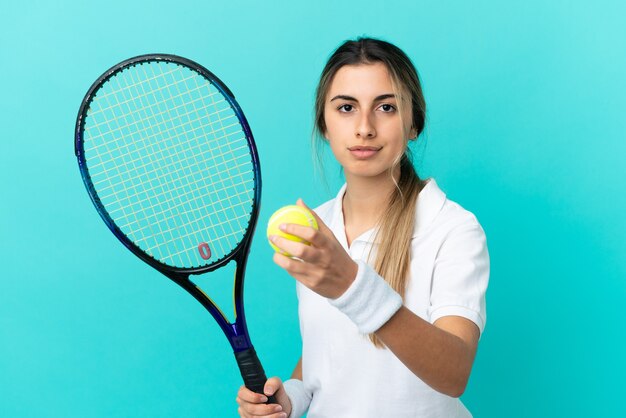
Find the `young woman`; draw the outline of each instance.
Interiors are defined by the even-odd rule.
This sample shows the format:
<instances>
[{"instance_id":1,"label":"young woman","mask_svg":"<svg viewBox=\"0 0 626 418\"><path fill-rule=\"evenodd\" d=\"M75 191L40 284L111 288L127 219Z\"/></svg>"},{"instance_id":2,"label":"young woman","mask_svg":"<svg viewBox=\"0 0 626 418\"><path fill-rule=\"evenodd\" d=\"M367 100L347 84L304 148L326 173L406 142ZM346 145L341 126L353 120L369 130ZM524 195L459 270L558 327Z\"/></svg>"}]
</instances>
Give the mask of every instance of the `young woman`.
<instances>
[{"instance_id":1,"label":"young woman","mask_svg":"<svg viewBox=\"0 0 626 418\"><path fill-rule=\"evenodd\" d=\"M274 376L265 384L265 395L275 394L278 404L264 404L268 399L241 386L237 398L241 417L301 417L308 409L308 417L412 417L471 417L459 399L466 387L486 317L485 294L489 278L489 259L485 234L475 216L453 201L448 200L433 178L420 180L410 160L408 141L417 140L425 125L425 104L416 70L407 56L392 44L368 37L346 42L333 53L323 71L317 91L315 124L321 141L327 142L344 172L346 182L335 198L315 209L319 230L291 224L283 225L286 232L309 240L310 246L274 236L273 243L299 259L274 254L274 261L296 279L303 352L290 379L284 382Z\"/></svg>"}]
</instances>

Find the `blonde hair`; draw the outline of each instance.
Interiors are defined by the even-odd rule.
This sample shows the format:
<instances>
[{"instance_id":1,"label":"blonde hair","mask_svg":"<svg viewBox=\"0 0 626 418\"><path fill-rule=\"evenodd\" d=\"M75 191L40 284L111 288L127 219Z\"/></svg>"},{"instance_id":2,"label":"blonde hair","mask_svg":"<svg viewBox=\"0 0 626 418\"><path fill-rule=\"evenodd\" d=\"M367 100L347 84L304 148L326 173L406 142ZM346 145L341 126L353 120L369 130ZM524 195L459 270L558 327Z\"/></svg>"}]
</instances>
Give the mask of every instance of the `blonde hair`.
<instances>
[{"instance_id":1,"label":"blonde hair","mask_svg":"<svg viewBox=\"0 0 626 418\"><path fill-rule=\"evenodd\" d=\"M386 210L381 215L377 224L378 230L374 241L379 244L374 265L375 270L404 298L410 274L411 254L411 244L415 223L415 213L417 197L425 184L419 177L413 165L408 144L410 131L415 132L415 139L424 131L426 107L417 71L406 54L393 44L373 38L359 38L345 42L334 51L322 72L316 93L313 141L314 155L318 155L318 162L321 167L318 143L323 142L322 137L326 131L324 110L326 97L334 76L339 69L346 65L370 64L381 62L387 67L396 96L400 118L404 131L405 149L390 168L389 173L396 187L390 196ZM411 128L407 129L404 117L406 105L410 106ZM382 341L373 333L368 337L377 348L384 348ZM397 180L392 176L399 165L400 175Z\"/></svg>"}]
</instances>

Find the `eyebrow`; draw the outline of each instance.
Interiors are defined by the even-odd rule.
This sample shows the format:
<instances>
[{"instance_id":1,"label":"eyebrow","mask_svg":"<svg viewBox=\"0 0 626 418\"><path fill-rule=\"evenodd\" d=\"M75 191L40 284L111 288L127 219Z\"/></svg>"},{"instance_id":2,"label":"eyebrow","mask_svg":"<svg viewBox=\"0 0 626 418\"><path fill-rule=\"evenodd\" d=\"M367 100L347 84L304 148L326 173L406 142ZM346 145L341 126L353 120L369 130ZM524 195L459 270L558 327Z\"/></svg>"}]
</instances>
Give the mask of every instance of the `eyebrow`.
<instances>
[{"instance_id":1,"label":"eyebrow","mask_svg":"<svg viewBox=\"0 0 626 418\"><path fill-rule=\"evenodd\" d=\"M355 98L351 96L345 95L338 95L334 97L329 101L331 102L337 99L343 100L350 101L358 102L359 101ZM395 98L395 94L391 94L387 93L389 94L384 94L377 96L374 100L375 102L391 98Z\"/></svg>"}]
</instances>

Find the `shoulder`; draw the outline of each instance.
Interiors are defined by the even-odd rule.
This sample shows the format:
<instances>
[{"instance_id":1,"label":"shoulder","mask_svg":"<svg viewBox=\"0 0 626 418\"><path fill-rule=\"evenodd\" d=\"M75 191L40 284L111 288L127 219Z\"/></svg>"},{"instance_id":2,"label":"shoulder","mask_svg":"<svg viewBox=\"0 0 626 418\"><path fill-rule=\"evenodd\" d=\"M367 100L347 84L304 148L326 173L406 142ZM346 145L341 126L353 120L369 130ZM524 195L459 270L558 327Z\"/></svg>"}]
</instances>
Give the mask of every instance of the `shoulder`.
<instances>
[{"instance_id":1,"label":"shoulder","mask_svg":"<svg viewBox=\"0 0 626 418\"><path fill-rule=\"evenodd\" d=\"M484 231L476 215L455 201L450 199L439 187L434 179L430 179L427 185L418 197L418 203L416 207L416 224L414 237L436 237L440 239L444 239L456 231L469 230L475 230L484 236Z\"/></svg>"},{"instance_id":2,"label":"shoulder","mask_svg":"<svg viewBox=\"0 0 626 418\"><path fill-rule=\"evenodd\" d=\"M447 199L438 217L434 221L430 235L432 248L435 252L435 263L440 266L444 263L448 263L458 270L462 264L467 262L474 269L489 271L489 254L486 234L476 215L456 202Z\"/></svg>"},{"instance_id":3,"label":"shoulder","mask_svg":"<svg viewBox=\"0 0 626 418\"><path fill-rule=\"evenodd\" d=\"M468 229L476 229L484 232L480 223L477 217L474 213L460 205L459 203L449 200L448 199L442 210L441 216L437 223L446 230Z\"/></svg>"},{"instance_id":4,"label":"shoulder","mask_svg":"<svg viewBox=\"0 0 626 418\"><path fill-rule=\"evenodd\" d=\"M439 265L444 262L448 262L458 267L464 262L468 262L475 268L482 266L488 270L489 262L489 253L486 234L475 214L464 208L456 202L451 202L443 208L440 219L436 221L434 236L435 240L436 259Z\"/></svg>"},{"instance_id":5,"label":"shoulder","mask_svg":"<svg viewBox=\"0 0 626 418\"><path fill-rule=\"evenodd\" d=\"M474 264L489 265L489 256L487 236L478 218L474 213L455 201L448 198L434 182L423 196L418 197L418 209L416 213L416 226L411 245L413 253L418 258L423 260L425 256L432 261L431 269L442 260L448 260L452 263L458 263L464 259L471 259Z\"/></svg>"}]
</instances>

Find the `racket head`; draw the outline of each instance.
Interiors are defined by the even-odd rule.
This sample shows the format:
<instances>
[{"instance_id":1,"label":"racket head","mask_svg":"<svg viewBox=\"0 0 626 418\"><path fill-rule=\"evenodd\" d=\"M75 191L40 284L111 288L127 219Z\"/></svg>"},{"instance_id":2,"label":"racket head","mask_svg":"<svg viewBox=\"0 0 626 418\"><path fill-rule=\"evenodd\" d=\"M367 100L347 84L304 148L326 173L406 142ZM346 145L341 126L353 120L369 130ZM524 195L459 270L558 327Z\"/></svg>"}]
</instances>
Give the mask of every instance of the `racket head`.
<instances>
[{"instance_id":1,"label":"racket head","mask_svg":"<svg viewBox=\"0 0 626 418\"><path fill-rule=\"evenodd\" d=\"M169 276L195 274L213 270L227 263L239 254L246 254L257 222L261 192L261 178L258 154L249 125L233 94L220 79L201 65L182 57L166 54L147 54L128 59L110 68L93 83L81 103L75 129L75 151L82 177L91 199L103 220L119 240L138 257Z\"/></svg>"}]
</instances>

